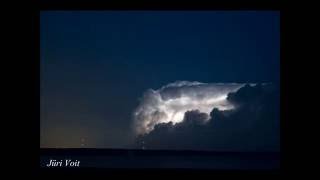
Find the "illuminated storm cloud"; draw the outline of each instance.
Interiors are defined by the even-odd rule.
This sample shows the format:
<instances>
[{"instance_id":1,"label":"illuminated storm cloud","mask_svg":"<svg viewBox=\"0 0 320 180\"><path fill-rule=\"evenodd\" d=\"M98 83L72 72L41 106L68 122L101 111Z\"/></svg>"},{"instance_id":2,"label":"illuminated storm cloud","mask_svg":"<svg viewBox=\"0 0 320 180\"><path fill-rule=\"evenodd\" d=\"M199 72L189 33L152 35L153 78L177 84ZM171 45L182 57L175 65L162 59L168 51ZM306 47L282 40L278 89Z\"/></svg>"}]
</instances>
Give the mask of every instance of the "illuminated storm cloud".
<instances>
[{"instance_id":1,"label":"illuminated storm cloud","mask_svg":"<svg viewBox=\"0 0 320 180\"><path fill-rule=\"evenodd\" d=\"M178 81L164 86L157 90L150 89L145 92L138 107L136 109L134 113L134 117L135 129L137 134L143 134L152 131L156 124L172 122L173 124L183 121L185 112L192 110L198 110L201 112L208 114L207 120L211 119L209 115L213 108L217 108L220 110L228 110L235 107L226 99L228 93L236 91L245 84L229 83L206 83L183 81Z\"/></svg>"}]
</instances>

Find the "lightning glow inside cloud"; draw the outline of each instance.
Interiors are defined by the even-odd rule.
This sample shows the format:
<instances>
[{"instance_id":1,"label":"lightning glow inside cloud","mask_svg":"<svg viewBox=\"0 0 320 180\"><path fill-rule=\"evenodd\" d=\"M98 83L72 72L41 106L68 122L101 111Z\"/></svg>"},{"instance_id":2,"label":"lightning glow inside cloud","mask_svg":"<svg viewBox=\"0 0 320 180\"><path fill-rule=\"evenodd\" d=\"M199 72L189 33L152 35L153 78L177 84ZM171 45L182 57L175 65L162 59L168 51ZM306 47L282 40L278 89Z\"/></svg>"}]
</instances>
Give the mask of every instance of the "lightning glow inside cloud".
<instances>
[{"instance_id":1,"label":"lightning glow inside cloud","mask_svg":"<svg viewBox=\"0 0 320 180\"><path fill-rule=\"evenodd\" d=\"M209 115L213 108L217 108L220 110L227 110L235 108L231 103L227 101L227 94L236 91L245 84L231 83L206 83L183 81L178 81L164 86L157 90L149 89L144 94L139 105L134 112L134 117L135 129L137 134L144 134L152 131L155 125L161 123L166 123L171 122L175 124L183 121L185 112L193 110L198 110L201 112L208 114L207 120L211 119Z\"/></svg>"}]
</instances>

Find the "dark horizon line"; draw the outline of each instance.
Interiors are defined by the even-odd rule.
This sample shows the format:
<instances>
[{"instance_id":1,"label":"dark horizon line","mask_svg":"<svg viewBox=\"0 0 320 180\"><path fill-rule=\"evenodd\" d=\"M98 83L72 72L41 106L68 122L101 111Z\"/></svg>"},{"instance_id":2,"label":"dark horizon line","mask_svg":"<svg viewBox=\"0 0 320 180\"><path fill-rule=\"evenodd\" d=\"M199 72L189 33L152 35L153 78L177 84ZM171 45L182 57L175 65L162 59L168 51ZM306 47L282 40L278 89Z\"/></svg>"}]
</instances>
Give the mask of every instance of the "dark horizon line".
<instances>
[{"instance_id":1,"label":"dark horizon line","mask_svg":"<svg viewBox=\"0 0 320 180\"><path fill-rule=\"evenodd\" d=\"M142 155L169 155L167 154L174 155L196 155L194 154L201 155L228 155L228 156L232 155L239 156L237 155L252 156L257 156L264 155L276 156L280 155L280 151L227 151L205 150L196 150L180 149L182 150L176 149L136 149L114 148L40 148L40 154L43 155L99 155L103 154L110 155L125 155L129 154Z\"/></svg>"}]
</instances>

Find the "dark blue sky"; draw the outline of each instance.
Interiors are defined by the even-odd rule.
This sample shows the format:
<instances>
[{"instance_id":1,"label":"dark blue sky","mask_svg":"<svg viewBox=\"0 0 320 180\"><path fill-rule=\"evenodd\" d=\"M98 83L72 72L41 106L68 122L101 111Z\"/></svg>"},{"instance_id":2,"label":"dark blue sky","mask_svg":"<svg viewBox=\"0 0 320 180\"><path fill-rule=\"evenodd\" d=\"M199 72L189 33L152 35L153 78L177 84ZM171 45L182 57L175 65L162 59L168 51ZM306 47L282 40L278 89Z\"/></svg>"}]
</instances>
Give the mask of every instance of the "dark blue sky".
<instances>
[{"instance_id":1,"label":"dark blue sky","mask_svg":"<svg viewBox=\"0 0 320 180\"><path fill-rule=\"evenodd\" d=\"M252 12L231 11L227 12L219 11L215 12L153 11L107 11L103 12L77 11L70 12L56 11L41 12L40 28L41 58L41 146L79 147L82 137L87 147L125 147L132 139L131 128L131 114L138 103L138 99L146 89L151 88L156 89L168 83L180 80L207 82L279 82L280 70L280 27L279 12Z\"/></svg>"}]
</instances>

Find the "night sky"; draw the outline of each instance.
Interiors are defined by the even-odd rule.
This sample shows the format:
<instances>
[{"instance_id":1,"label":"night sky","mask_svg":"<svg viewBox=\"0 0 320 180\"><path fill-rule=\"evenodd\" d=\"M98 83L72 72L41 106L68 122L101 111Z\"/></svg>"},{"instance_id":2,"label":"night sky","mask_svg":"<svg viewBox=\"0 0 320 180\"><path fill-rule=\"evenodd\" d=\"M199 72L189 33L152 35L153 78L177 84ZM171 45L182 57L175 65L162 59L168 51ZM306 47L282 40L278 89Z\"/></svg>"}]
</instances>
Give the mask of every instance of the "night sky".
<instances>
[{"instance_id":1,"label":"night sky","mask_svg":"<svg viewBox=\"0 0 320 180\"><path fill-rule=\"evenodd\" d=\"M196 81L207 83L279 83L280 75L280 27L279 12L263 12L220 11L214 12L198 11L103 11L99 12L89 11L42 11L40 19L41 111L41 136L40 147L76 148L81 147L108 148L130 148L135 139L132 127L132 114L144 92L148 89L158 89L165 85L179 80Z\"/></svg>"}]
</instances>

